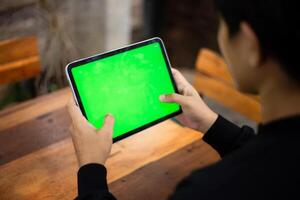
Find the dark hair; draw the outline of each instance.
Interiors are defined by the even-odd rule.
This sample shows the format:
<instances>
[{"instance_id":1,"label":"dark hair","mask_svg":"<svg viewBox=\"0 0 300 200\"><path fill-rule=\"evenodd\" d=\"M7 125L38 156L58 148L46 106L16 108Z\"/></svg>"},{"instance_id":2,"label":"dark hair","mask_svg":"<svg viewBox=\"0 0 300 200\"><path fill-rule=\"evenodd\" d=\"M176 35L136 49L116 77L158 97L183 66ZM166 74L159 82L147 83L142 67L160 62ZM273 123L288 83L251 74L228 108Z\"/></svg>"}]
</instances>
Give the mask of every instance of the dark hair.
<instances>
[{"instance_id":1,"label":"dark hair","mask_svg":"<svg viewBox=\"0 0 300 200\"><path fill-rule=\"evenodd\" d=\"M298 52L300 45L300 31L299 2L296 0L215 0L217 8L221 14L229 28L230 37L231 36L238 32L240 24L243 20L249 24L256 34L260 43L262 51L264 57L270 57L277 61L281 65L283 70L287 72L287 74L299 81L300 81L300 56Z\"/></svg>"}]
</instances>

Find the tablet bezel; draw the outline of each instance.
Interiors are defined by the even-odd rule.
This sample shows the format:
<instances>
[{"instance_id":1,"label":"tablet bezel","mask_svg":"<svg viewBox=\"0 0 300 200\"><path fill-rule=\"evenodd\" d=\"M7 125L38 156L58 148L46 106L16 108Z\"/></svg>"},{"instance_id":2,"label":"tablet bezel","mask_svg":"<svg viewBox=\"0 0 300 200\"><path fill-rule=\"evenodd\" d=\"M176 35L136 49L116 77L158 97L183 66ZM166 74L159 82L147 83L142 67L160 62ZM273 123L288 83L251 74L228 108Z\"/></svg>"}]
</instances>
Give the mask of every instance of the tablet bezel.
<instances>
[{"instance_id":1,"label":"tablet bezel","mask_svg":"<svg viewBox=\"0 0 300 200\"><path fill-rule=\"evenodd\" d=\"M178 89L171 71L171 67L169 59L167 55L165 47L163 42L160 38L156 37L147 40L136 43L120 48L99 54L85 58L74 61L68 64L65 69L68 80L76 103L79 107L84 117L87 118L79 93L76 86L72 72L72 68L76 67L98 60L134 49L154 43L159 43L163 54L168 71L173 87L176 93L178 93ZM179 110L163 117L142 126L125 133L113 139L113 143L128 137L132 135L148 128L161 122L176 116L182 113L182 109L179 104Z\"/></svg>"}]
</instances>

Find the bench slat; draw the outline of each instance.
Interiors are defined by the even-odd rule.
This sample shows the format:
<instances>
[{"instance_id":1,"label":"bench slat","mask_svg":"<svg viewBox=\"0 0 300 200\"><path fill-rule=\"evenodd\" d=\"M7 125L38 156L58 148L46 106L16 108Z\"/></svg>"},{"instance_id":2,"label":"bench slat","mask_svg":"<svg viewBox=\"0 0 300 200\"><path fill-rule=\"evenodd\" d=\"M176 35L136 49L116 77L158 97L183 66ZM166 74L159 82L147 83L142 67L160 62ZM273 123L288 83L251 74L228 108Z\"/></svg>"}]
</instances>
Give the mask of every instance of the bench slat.
<instances>
[{"instance_id":1,"label":"bench slat","mask_svg":"<svg viewBox=\"0 0 300 200\"><path fill-rule=\"evenodd\" d=\"M26 38L21 38L6 40L0 42L0 84L4 84L18 81L34 77L40 74L40 70L41 66L40 62L38 46L36 37L24 37Z\"/></svg>"},{"instance_id":2,"label":"bench slat","mask_svg":"<svg viewBox=\"0 0 300 200\"><path fill-rule=\"evenodd\" d=\"M0 65L0 84L2 84L19 81L25 79L34 77L40 74L41 69L40 68L40 61L38 56L34 56L25 59L9 63L3 64L5 65Z\"/></svg>"},{"instance_id":3,"label":"bench slat","mask_svg":"<svg viewBox=\"0 0 300 200\"><path fill-rule=\"evenodd\" d=\"M65 88L55 92L39 97L11 107L5 109L0 112L0 132L12 128L21 124L42 116L48 114L53 111L64 108L69 100L72 96L69 88Z\"/></svg>"},{"instance_id":4,"label":"bench slat","mask_svg":"<svg viewBox=\"0 0 300 200\"><path fill-rule=\"evenodd\" d=\"M1 51L0 58L0 64L3 64L20 60L30 57L39 55L37 38L33 36L34 37L28 37L12 39L1 41L0 42L0 53Z\"/></svg>"},{"instance_id":5,"label":"bench slat","mask_svg":"<svg viewBox=\"0 0 300 200\"><path fill-rule=\"evenodd\" d=\"M225 63L224 59L212 51L204 48L205 49L201 49L198 55L196 62L196 69L197 71L207 75L215 78L221 80L230 85L233 85L233 80L229 72Z\"/></svg>"},{"instance_id":6,"label":"bench slat","mask_svg":"<svg viewBox=\"0 0 300 200\"><path fill-rule=\"evenodd\" d=\"M209 97L232 110L240 113L252 120L259 122L261 121L261 106L259 102L251 97L246 95L239 92L235 89L225 84L221 81L202 75L199 72L195 78L194 87L202 94Z\"/></svg>"}]
</instances>

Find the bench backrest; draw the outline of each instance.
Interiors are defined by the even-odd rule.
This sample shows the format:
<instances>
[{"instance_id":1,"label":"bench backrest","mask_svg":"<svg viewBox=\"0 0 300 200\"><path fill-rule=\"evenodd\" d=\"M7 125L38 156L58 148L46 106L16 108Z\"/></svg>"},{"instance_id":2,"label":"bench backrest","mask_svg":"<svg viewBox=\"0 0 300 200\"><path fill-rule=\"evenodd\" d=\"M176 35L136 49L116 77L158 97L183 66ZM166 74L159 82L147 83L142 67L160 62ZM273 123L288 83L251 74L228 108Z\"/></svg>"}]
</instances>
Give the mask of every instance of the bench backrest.
<instances>
[{"instance_id":1,"label":"bench backrest","mask_svg":"<svg viewBox=\"0 0 300 200\"><path fill-rule=\"evenodd\" d=\"M251 95L239 92L234 86L233 80L227 68L227 66L224 60L221 56L214 52L208 49L201 49L198 55L196 63L196 73L194 81L194 86L199 93L212 99L226 107L241 114L254 121L259 122L261 121L261 108L259 96Z\"/></svg>"},{"instance_id":2,"label":"bench backrest","mask_svg":"<svg viewBox=\"0 0 300 200\"><path fill-rule=\"evenodd\" d=\"M10 83L22 80L29 78L34 77L40 74L40 60L37 42L37 37L25 37L23 38L19 38L0 41L0 84Z\"/></svg>"}]
</instances>

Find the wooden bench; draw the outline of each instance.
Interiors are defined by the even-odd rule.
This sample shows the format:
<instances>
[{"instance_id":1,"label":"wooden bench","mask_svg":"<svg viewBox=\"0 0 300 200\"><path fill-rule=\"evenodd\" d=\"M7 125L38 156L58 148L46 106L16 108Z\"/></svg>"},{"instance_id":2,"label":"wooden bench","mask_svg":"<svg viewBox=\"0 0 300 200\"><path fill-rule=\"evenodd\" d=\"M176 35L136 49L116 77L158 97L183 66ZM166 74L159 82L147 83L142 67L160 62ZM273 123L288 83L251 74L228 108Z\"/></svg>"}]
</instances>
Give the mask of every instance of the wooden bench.
<instances>
[{"instance_id":1,"label":"wooden bench","mask_svg":"<svg viewBox=\"0 0 300 200\"><path fill-rule=\"evenodd\" d=\"M37 37L25 37L23 38L19 38L2 41L0 43L0 84L5 84L23 80L34 77L40 74L40 61L38 48L37 41Z\"/></svg>"},{"instance_id":2,"label":"wooden bench","mask_svg":"<svg viewBox=\"0 0 300 200\"><path fill-rule=\"evenodd\" d=\"M199 93L212 99L224 106L243 115L252 120L259 122L261 121L261 109L260 100L258 96L251 95L239 92L235 89L233 80L229 72L226 64L224 60L221 56L214 52L208 49L202 49L199 53L196 63L196 72L194 80L194 86Z\"/></svg>"}]
</instances>

